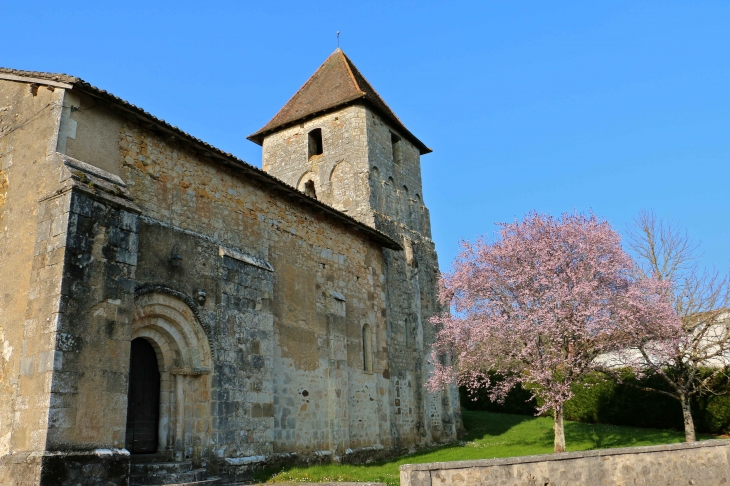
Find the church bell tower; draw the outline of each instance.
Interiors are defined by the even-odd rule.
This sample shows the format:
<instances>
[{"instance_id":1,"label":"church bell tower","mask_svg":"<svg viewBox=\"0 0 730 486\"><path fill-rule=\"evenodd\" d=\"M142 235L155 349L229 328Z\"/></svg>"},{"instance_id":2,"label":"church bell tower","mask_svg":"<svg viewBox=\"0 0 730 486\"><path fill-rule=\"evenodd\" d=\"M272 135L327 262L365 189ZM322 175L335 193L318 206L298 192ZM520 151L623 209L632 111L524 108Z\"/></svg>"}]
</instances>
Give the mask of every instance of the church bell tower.
<instances>
[{"instance_id":1,"label":"church bell tower","mask_svg":"<svg viewBox=\"0 0 730 486\"><path fill-rule=\"evenodd\" d=\"M383 288L386 296L388 371L383 377L389 384L391 397L395 397L390 405L391 427L395 442L422 444L454 439L461 423L458 411L458 394L454 388L436 393L428 393L423 386L430 370L430 348L435 332L429 318L441 310L437 297L438 263L431 235L429 213L423 202L420 156L432 151L409 131L339 47L265 126L247 138L263 147L263 169L304 193L388 235L403 246L404 251L383 250L385 282Z\"/></svg>"},{"instance_id":2,"label":"church bell tower","mask_svg":"<svg viewBox=\"0 0 730 486\"><path fill-rule=\"evenodd\" d=\"M420 156L432 151L411 133L382 99L339 47L319 68L268 124L247 138L263 146L263 169L303 192L371 226L401 226L431 238L428 212L423 203L420 164Z\"/></svg>"}]
</instances>

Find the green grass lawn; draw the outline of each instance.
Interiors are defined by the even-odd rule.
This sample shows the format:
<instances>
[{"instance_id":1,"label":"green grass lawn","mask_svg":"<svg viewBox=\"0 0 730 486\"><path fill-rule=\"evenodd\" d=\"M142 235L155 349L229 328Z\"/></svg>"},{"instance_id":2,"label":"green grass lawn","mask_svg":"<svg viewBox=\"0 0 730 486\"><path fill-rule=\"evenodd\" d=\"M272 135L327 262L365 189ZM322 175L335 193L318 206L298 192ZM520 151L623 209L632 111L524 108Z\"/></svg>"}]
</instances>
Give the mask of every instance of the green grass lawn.
<instances>
[{"instance_id":1,"label":"green grass lawn","mask_svg":"<svg viewBox=\"0 0 730 486\"><path fill-rule=\"evenodd\" d=\"M261 471L256 478L258 482L302 482L357 481L386 482L389 486L397 486L399 482L399 466L405 464L496 458L553 453L552 418L463 411L463 421L468 433L462 442L412 454L385 462L365 465L342 465L334 464L320 465L303 468L297 466L279 471ZM684 433L680 431L649 429L607 425L566 422L565 427L567 451L664 444L684 441ZM699 435L700 440L717 438L709 435Z\"/></svg>"}]
</instances>

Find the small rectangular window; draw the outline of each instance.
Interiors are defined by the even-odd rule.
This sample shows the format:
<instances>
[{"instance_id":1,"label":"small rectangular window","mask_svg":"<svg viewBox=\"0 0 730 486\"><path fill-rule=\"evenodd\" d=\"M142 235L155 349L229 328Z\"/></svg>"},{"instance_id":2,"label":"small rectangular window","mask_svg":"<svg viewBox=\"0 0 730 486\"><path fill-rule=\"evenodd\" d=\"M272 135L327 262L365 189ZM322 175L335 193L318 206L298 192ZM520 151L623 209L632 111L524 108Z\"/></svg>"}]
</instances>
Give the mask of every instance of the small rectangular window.
<instances>
[{"instance_id":1,"label":"small rectangular window","mask_svg":"<svg viewBox=\"0 0 730 486\"><path fill-rule=\"evenodd\" d=\"M310 131L308 135L308 157L310 158L316 155L321 155L323 152L322 133L321 129L317 128Z\"/></svg>"}]
</instances>

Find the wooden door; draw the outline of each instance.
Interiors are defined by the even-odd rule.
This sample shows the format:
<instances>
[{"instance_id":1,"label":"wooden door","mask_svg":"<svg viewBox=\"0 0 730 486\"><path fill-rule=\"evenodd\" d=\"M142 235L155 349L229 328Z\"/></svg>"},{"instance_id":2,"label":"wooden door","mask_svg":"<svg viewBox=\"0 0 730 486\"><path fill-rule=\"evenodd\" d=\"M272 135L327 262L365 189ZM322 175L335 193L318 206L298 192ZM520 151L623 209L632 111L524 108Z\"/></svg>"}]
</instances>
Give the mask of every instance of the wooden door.
<instances>
[{"instance_id":1,"label":"wooden door","mask_svg":"<svg viewBox=\"0 0 730 486\"><path fill-rule=\"evenodd\" d=\"M126 448L132 453L153 453L157 451L159 410L160 378L155 350L149 342L142 338L136 338L131 343L128 404L126 431Z\"/></svg>"}]
</instances>

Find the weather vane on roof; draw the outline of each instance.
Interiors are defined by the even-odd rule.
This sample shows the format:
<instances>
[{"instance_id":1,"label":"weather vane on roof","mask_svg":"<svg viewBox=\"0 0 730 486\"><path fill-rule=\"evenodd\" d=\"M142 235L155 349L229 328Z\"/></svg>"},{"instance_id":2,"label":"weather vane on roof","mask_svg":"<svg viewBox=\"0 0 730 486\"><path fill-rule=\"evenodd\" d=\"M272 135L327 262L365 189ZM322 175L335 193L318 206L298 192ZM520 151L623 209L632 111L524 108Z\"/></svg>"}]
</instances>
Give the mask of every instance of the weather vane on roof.
<instances>
[{"instance_id":1,"label":"weather vane on roof","mask_svg":"<svg viewBox=\"0 0 730 486\"><path fill-rule=\"evenodd\" d=\"M340 46L340 32L339 29L336 33L337 35L337 39L338 49Z\"/></svg>"}]
</instances>

